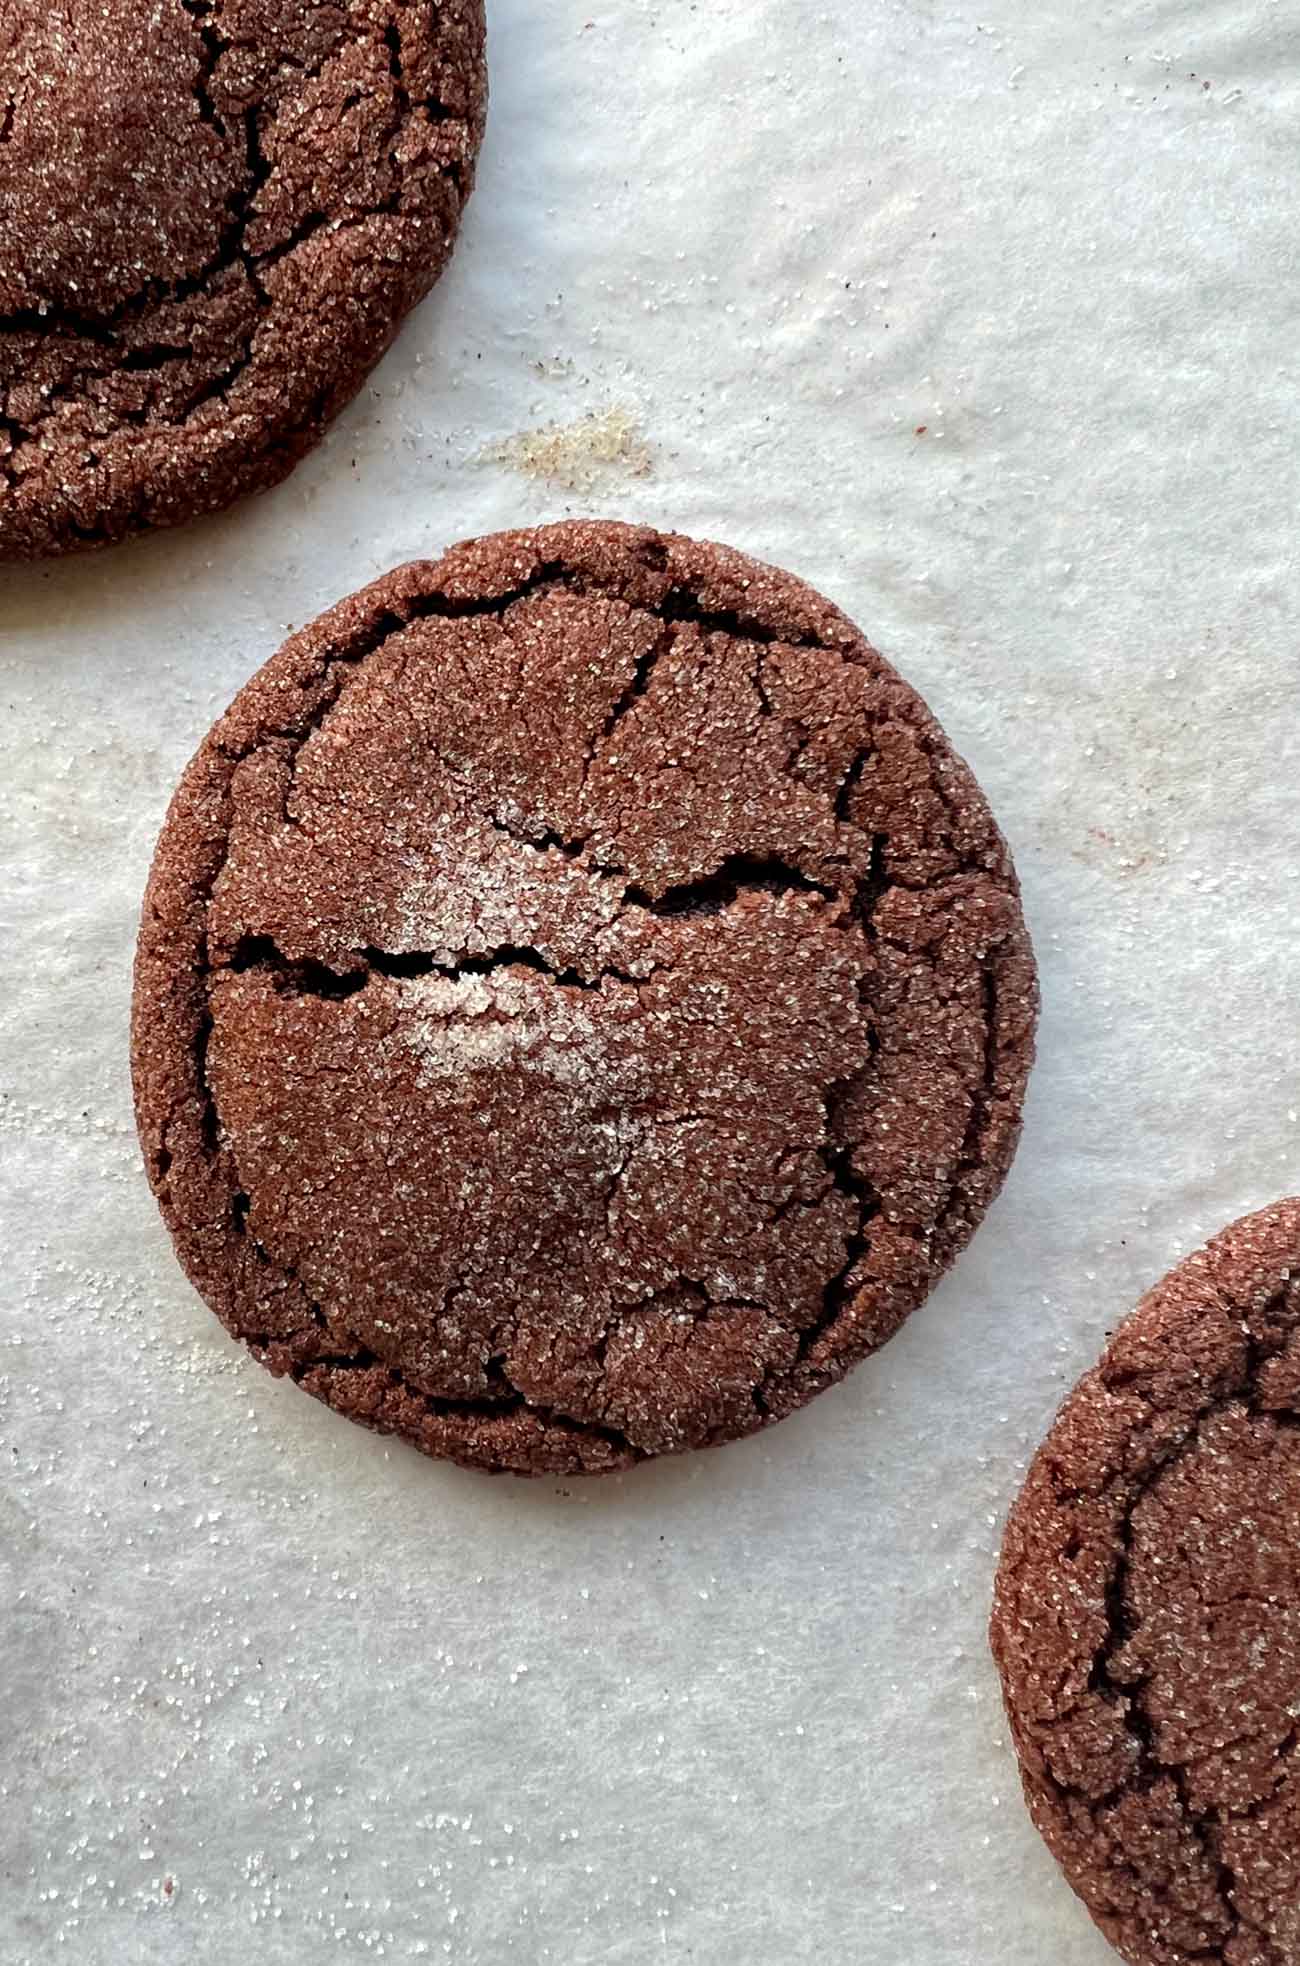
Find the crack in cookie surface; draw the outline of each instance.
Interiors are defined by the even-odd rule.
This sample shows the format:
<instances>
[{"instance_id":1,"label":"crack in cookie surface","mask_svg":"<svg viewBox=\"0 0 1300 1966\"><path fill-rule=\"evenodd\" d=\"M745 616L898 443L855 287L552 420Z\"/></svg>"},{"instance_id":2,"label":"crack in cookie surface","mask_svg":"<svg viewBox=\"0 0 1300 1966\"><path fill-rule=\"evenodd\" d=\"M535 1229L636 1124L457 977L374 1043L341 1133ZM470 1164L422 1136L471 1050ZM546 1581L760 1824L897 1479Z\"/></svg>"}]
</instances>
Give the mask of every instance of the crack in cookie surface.
<instances>
[{"instance_id":1,"label":"crack in cookie surface","mask_svg":"<svg viewBox=\"0 0 1300 1966\"><path fill-rule=\"evenodd\" d=\"M1004 846L959 765L957 807L933 795L926 712L846 622L796 583L718 550L614 527L574 526L471 544L435 567L405 569L294 640L217 726L178 795L150 890L137 991L137 1088L153 1176L187 1267L231 1327L319 1395L436 1451L486 1465L595 1467L747 1433L801 1404L890 1334L962 1244L1009 1160L1032 1038L1034 976ZM201 1108L211 1151L197 1201L179 1194L177 1145ZM192 1049L155 1037L183 978ZM986 969L1006 978L1010 1014L988 996Z\"/></svg>"}]
</instances>

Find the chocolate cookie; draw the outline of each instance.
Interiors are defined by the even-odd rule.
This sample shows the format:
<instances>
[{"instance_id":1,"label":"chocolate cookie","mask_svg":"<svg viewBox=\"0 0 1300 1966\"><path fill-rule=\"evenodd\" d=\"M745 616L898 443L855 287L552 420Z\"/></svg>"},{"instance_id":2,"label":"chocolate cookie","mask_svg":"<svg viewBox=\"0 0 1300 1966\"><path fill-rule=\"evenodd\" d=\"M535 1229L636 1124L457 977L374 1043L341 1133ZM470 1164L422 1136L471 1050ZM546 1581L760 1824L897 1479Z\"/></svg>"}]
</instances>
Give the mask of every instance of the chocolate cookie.
<instances>
[{"instance_id":1,"label":"chocolate cookie","mask_svg":"<svg viewBox=\"0 0 1300 1966\"><path fill-rule=\"evenodd\" d=\"M991 1635L1032 1817L1103 1932L1133 1966L1298 1966L1300 1954L1300 1432L1300 1199L1240 1220L1150 1292L1067 1402L1035 1460L1006 1530Z\"/></svg>"},{"instance_id":2,"label":"chocolate cookie","mask_svg":"<svg viewBox=\"0 0 1300 1966\"><path fill-rule=\"evenodd\" d=\"M294 637L242 691L186 771L164 828L145 901L133 1004L136 1107L150 1177L188 1274L219 1316L262 1359L344 1413L470 1465L528 1472L593 1472L753 1432L801 1406L892 1334L967 1240L1002 1180L1017 1138L1036 1010L1034 968L1007 852L977 788L918 699L839 612L795 579L722 548L618 525L577 523L478 540L384 578Z\"/></svg>"},{"instance_id":3,"label":"chocolate cookie","mask_svg":"<svg viewBox=\"0 0 1300 1966\"><path fill-rule=\"evenodd\" d=\"M70 0L6 0L0 29L0 561L56 553L183 521L283 479L347 401L446 263L471 186L486 96L482 0Z\"/></svg>"}]
</instances>

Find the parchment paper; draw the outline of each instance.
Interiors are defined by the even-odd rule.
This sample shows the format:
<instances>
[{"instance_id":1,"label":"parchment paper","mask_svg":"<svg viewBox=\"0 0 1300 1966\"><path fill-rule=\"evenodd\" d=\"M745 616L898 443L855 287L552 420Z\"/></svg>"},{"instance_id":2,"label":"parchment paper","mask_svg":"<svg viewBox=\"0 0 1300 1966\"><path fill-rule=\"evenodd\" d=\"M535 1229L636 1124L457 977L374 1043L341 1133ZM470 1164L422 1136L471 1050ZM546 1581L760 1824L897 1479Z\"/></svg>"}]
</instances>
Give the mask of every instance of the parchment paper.
<instances>
[{"instance_id":1,"label":"parchment paper","mask_svg":"<svg viewBox=\"0 0 1300 1966\"><path fill-rule=\"evenodd\" d=\"M17 1966L444 1959L460 1962L1101 1966L1108 1956L1024 1817L983 1634L1001 1516L1055 1404L1144 1286L1229 1217L1297 1187L1296 855L1300 832L1296 411L1300 20L1288 0L707 0L493 0L493 113L479 186L455 265L331 439L281 491L219 520L102 557L0 575L3 668L2 1319L0 1958ZM1017 1169L970 1254L900 1337L842 1387L761 1440L572 1490L457 1474L353 1429L246 1361L180 1278L136 1161L125 1062L129 967L139 895L170 788L209 722L290 628L381 570L466 534L575 511L644 518L726 540L800 571L846 607L921 690L978 772L1017 852L1044 977L1041 1055Z\"/></svg>"}]
</instances>

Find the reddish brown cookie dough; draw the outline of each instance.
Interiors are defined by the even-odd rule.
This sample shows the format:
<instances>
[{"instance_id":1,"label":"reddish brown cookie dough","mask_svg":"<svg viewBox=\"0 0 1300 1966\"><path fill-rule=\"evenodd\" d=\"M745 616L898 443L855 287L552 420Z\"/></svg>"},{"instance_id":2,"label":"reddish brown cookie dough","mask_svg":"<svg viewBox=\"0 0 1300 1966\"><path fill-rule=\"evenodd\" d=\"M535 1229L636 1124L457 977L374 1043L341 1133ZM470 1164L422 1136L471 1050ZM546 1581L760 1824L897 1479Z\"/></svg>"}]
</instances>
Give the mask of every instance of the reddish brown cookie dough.
<instances>
[{"instance_id":1,"label":"reddish brown cookie dough","mask_svg":"<svg viewBox=\"0 0 1300 1966\"><path fill-rule=\"evenodd\" d=\"M1298 1966L1300 1942L1300 1516L1300 1201L1287 1201L1238 1222L1151 1291L1065 1405L1033 1465L1009 1523L998 1578L991 1635L1032 1817L1101 1929L1133 1966Z\"/></svg>"},{"instance_id":2,"label":"reddish brown cookie dough","mask_svg":"<svg viewBox=\"0 0 1300 1966\"><path fill-rule=\"evenodd\" d=\"M166 822L145 901L133 1008L136 1105L150 1176L187 1271L230 1331L337 1409L467 1464L522 1471L596 1471L753 1432L809 1400L892 1334L964 1244L1002 1180L1017 1138L1036 1004L1033 966L1007 851L975 785L919 701L840 613L795 579L718 547L615 525L573 524L475 541L383 579L293 638L243 691L187 770Z\"/></svg>"},{"instance_id":3,"label":"reddish brown cookie dough","mask_svg":"<svg viewBox=\"0 0 1300 1966\"><path fill-rule=\"evenodd\" d=\"M183 521L282 479L351 396L446 263L472 183L486 100L483 0L50 0L10 0L0 11L0 561L56 553Z\"/></svg>"}]
</instances>

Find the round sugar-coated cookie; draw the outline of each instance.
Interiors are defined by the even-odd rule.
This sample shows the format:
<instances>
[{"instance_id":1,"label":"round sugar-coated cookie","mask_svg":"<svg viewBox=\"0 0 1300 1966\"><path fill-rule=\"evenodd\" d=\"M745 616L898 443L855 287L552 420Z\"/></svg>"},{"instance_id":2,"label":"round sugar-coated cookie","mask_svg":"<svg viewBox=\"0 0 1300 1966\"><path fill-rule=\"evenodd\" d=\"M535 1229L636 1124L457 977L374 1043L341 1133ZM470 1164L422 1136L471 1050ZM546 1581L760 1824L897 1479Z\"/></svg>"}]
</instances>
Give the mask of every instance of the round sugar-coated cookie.
<instances>
[{"instance_id":1,"label":"round sugar-coated cookie","mask_svg":"<svg viewBox=\"0 0 1300 1966\"><path fill-rule=\"evenodd\" d=\"M0 561L53 554L184 521L283 478L347 401L446 263L471 186L487 100L482 0L48 0L9 0L0 11Z\"/></svg>"},{"instance_id":2,"label":"round sugar-coated cookie","mask_svg":"<svg viewBox=\"0 0 1300 1966\"><path fill-rule=\"evenodd\" d=\"M843 615L795 579L720 547L612 524L574 523L482 539L392 573L296 635L254 678L206 739L173 800L147 889L135 980L134 1066L139 1126L151 1180L187 1272L215 1312L263 1360L342 1412L475 1467L593 1473L754 1432L798 1408L891 1335L965 1243L1002 1180L1017 1138L1035 1016L1035 973L1008 854L979 791L923 706Z\"/></svg>"},{"instance_id":3,"label":"round sugar-coated cookie","mask_svg":"<svg viewBox=\"0 0 1300 1966\"><path fill-rule=\"evenodd\" d=\"M1134 1966L1291 1966L1300 1964L1300 1237L1300 1200L1289 1200L1236 1223L1151 1290L1068 1400L1034 1461L1008 1525L997 1582L992 1637L1030 1812L1070 1882L1119 1953Z\"/></svg>"}]
</instances>

